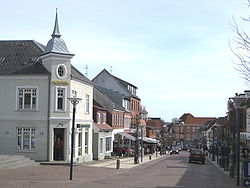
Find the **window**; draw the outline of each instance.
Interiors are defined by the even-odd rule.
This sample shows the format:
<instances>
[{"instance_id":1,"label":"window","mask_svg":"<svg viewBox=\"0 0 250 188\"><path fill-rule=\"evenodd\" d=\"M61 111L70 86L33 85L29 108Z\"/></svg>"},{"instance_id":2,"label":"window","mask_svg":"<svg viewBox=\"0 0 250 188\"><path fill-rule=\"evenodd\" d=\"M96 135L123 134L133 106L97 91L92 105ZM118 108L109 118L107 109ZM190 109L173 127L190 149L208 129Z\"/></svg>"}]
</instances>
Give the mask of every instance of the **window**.
<instances>
[{"instance_id":1,"label":"window","mask_svg":"<svg viewBox=\"0 0 250 188\"><path fill-rule=\"evenodd\" d=\"M90 103L89 99L89 95L86 94L85 97L85 113L89 113L90 106L89 101Z\"/></svg>"},{"instance_id":2,"label":"window","mask_svg":"<svg viewBox=\"0 0 250 188\"><path fill-rule=\"evenodd\" d=\"M78 155L81 156L82 154L82 129L80 128L78 128Z\"/></svg>"},{"instance_id":3,"label":"window","mask_svg":"<svg viewBox=\"0 0 250 188\"><path fill-rule=\"evenodd\" d=\"M89 138L88 134L88 130L86 127L85 132L85 154L88 154L88 136Z\"/></svg>"},{"instance_id":4,"label":"window","mask_svg":"<svg viewBox=\"0 0 250 188\"><path fill-rule=\"evenodd\" d=\"M35 135L36 131L35 128L17 128L17 149L20 150L35 150L36 146L36 139Z\"/></svg>"},{"instance_id":5,"label":"window","mask_svg":"<svg viewBox=\"0 0 250 188\"><path fill-rule=\"evenodd\" d=\"M196 130L196 128L194 127L192 127L192 132L195 132Z\"/></svg>"},{"instance_id":6,"label":"window","mask_svg":"<svg viewBox=\"0 0 250 188\"><path fill-rule=\"evenodd\" d=\"M67 110L66 109L65 107L67 106L65 104L66 100L65 102L66 94L66 88L59 88L58 86L57 91L57 95L56 106L56 110L63 111Z\"/></svg>"},{"instance_id":7,"label":"window","mask_svg":"<svg viewBox=\"0 0 250 188\"><path fill-rule=\"evenodd\" d=\"M106 113L103 113L103 124L106 124Z\"/></svg>"},{"instance_id":8,"label":"window","mask_svg":"<svg viewBox=\"0 0 250 188\"><path fill-rule=\"evenodd\" d=\"M184 128L182 127L180 127L180 133L183 134L184 132Z\"/></svg>"},{"instance_id":9,"label":"window","mask_svg":"<svg viewBox=\"0 0 250 188\"><path fill-rule=\"evenodd\" d=\"M37 99L38 92L38 88L18 88L18 102L17 109L20 110L28 109L33 110L37 110L38 102L38 97Z\"/></svg>"},{"instance_id":10,"label":"window","mask_svg":"<svg viewBox=\"0 0 250 188\"><path fill-rule=\"evenodd\" d=\"M111 151L111 137L106 137L106 152L109 151Z\"/></svg>"},{"instance_id":11,"label":"window","mask_svg":"<svg viewBox=\"0 0 250 188\"><path fill-rule=\"evenodd\" d=\"M96 120L99 125L101 122L101 116L99 112L97 114Z\"/></svg>"},{"instance_id":12,"label":"window","mask_svg":"<svg viewBox=\"0 0 250 188\"><path fill-rule=\"evenodd\" d=\"M61 64L62 65L58 65L57 70L57 76L60 78L64 78L66 75L66 66Z\"/></svg>"},{"instance_id":13,"label":"window","mask_svg":"<svg viewBox=\"0 0 250 188\"><path fill-rule=\"evenodd\" d=\"M103 154L103 138L100 138L100 154Z\"/></svg>"}]
</instances>

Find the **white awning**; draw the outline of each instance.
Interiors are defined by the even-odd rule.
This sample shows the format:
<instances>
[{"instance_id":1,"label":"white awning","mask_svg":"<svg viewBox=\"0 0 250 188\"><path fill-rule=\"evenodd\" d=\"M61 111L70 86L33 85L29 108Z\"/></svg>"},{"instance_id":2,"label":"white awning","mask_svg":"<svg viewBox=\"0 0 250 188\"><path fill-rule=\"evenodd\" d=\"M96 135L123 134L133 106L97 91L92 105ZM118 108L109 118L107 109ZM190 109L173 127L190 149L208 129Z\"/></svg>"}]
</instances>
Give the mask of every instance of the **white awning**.
<instances>
[{"instance_id":1,"label":"white awning","mask_svg":"<svg viewBox=\"0 0 250 188\"><path fill-rule=\"evenodd\" d=\"M123 132L118 132L117 134L121 135L122 136L126 137L126 138L134 141L135 139L135 137L127 133Z\"/></svg>"},{"instance_id":2,"label":"white awning","mask_svg":"<svg viewBox=\"0 0 250 188\"><path fill-rule=\"evenodd\" d=\"M158 143L156 139L145 137L143 137L143 141L147 143L156 144Z\"/></svg>"}]
</instances>

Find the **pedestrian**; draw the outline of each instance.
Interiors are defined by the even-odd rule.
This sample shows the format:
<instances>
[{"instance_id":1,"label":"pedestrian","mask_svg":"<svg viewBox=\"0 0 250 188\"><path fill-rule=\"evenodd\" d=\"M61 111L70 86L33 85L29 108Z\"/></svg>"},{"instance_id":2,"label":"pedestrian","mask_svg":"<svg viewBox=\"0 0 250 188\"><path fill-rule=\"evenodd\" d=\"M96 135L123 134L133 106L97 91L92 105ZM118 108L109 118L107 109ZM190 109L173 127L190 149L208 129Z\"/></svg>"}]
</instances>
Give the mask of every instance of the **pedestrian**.
<instances>
[{"instance_id":1,"label":"pedestrian","mask_svg":"<svg viewBox=\"0 0 250 188\"><path fill-rule=\"evenodd\" d=\"M63 143L61 139L60 138L57 138L56 142L55 140L55 156L56 160L62 160L62 156L63 152L62 153L63 149Z\"/></svg>"}]
</instances>

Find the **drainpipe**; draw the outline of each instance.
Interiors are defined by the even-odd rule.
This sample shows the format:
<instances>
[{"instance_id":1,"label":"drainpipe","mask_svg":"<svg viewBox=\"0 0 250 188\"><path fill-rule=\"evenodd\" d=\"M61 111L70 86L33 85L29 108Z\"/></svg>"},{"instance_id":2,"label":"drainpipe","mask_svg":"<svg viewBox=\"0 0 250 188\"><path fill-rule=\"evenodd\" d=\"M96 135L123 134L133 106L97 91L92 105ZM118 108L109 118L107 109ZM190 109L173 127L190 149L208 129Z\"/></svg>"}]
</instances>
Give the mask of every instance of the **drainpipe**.
<instances>
[{"instance_id":1,"label":"drainpipe","mask_svg":"<svg viewBox=\"0 0 250 188\"><path fill-rule=\"evenodd\" d=\"M51 99L50 101L51 93L51 79L49 75L48 77L48 109L47 113L48 111L47 118L47 161L49 161L50 157L50 107L51 105L50 103Z\"/></svg>"}]
</instances>

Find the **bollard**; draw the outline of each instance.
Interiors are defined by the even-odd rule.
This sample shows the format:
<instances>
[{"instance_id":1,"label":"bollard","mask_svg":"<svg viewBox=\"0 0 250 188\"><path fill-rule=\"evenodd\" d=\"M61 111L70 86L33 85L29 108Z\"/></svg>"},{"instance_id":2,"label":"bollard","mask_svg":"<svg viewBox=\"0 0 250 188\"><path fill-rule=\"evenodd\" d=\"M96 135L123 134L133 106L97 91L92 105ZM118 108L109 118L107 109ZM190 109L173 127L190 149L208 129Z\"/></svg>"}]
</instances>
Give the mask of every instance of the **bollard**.
<instances>
[{"instance_id":1,"label":"bollard","mask_svg":"<svg viewBox=\"0 0 250 188\"><path fill-rule=\"evenodd\" d=\"M116 169L119 169L120 167L120 160L118 158L116 164Z\"/></svg>"},{"instance_id":2,"label":"bollard","mask_svg":"<svg viewBox=\"0 0 250 188\"><path fill-rule=\"evenodd\" d=\"M149 160L151 160L151 155L149 155Z\"/></svg>"}]
</instances>

